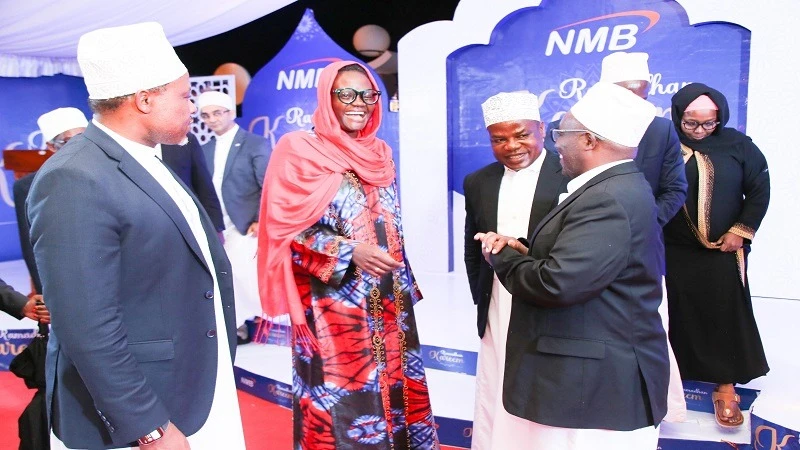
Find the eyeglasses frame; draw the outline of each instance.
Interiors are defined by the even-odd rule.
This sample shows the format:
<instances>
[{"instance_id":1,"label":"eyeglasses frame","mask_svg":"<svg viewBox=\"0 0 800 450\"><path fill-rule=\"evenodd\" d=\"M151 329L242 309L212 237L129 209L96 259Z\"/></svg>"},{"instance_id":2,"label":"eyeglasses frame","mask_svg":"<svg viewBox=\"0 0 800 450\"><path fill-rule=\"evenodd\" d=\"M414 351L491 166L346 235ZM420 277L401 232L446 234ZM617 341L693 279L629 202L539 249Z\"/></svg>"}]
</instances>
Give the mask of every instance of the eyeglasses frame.
<instances>
[{"instance_id":1,"label":"eyeglasses frame","mask_svg":"<svg viewBox=\"0 0 800 450\"><path fill-rule=\"evenodd\" d=\"M342 103L348 105L353 103L360 97L363 102L367 105L373 105L378 103L382 94L381 90L371 89L367 89L360 91L353 88L339 88L331 90L331 93L336 95L337 99ZM352 101L346 102L342 100L340 94L346 90L350 90L356 93L356 94ZM370 103L365 100L364 95L367 91L372 91L376 93L376 99L374 103Z\"/></svg>"}]
</instances>

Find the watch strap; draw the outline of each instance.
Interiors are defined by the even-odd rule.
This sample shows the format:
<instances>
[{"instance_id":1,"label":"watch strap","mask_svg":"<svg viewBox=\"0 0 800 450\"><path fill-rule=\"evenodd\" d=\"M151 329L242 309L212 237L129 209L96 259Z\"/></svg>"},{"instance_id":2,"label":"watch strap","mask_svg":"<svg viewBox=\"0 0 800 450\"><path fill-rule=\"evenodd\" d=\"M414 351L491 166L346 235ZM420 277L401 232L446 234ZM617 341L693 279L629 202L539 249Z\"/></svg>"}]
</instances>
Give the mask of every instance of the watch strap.
<instances>
[{"instance_id":1,"label":"watch strap","mask_svg":"<svg viewBox=\"0 0 800 450\"><path fill-rule=\"evenodd\" d=\"M150 444L162 438L169 425L169 421L162 426L157 428L153 431L139 438L137 441L140 446Z\"/></svg>"}]
</instances>

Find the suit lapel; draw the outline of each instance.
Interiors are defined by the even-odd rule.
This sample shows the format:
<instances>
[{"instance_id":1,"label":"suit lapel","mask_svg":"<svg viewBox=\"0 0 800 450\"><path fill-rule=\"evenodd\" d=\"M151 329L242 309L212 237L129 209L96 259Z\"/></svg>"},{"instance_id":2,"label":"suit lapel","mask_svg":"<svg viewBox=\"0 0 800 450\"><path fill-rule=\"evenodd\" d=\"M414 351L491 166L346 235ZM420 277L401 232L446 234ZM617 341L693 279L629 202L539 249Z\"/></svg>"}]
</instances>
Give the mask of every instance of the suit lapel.
<instances>
[{"instance_id":1,"label":"suit lapel","mask_svg":"<svg viewBox=\"0 0 800 450\"><path fill-rule=\"evenodd\" d=\"M160 184L141 165L128 155L120 161L119 169L124 173L143 191L159 205L170 218L179 230L185 241L201 262L206 267L205 259L195 238L183 214L170 196Z\"/></svg>"},{"instance_id":2,"label":"suit lapel","mask_svg":"<svg viewBox=\"0 0 800 450\"><path fill-rule=\"evenodd\" d=\"M233 165L233 162L241 149L246 137L245 131L240 127L237 131L232 142L231 147L226 160L226 163L223 174L223 180L227 179L229 173Z\"/></svg>"},{"instance_id":3,"label":"suit lapel","mask_svg":"<svg viewBox=\"0 0 800 450\"><path fill-rule=\"evenodd\" d=\"M485 190L482 195L483 203L486 212L485 216L487 219L487 231L497 231L499 196L499 191L504 171L504 166L499 163L495 163L496 167L493 167L491 171L487 174L487 179L481 185Z\"/></svg>"},{"instance_id":4,"label":"suit lapel","mask_svg":"<svg viewBox=\"0 0 800 450\"><path fill-rule=\"evenodd\" d=\"M214 170L214 155L216 143L216 139L213 135L209 140L209 141L201 146L205 157L207 167L211 175L213 176Z\"/></svg>"},{"instance_id":5,"label":"suit lapel","mask_svg":"<svg viewBox=\"0 0 800 450\"><path fill-rule=\"evenodd\" d=\"M544 150L545 156L536 186L527 233L527 237L532 234L538 224L556 204L559 193L566 192L566 180L561 173L561 167L558 156L548 151Z\"/></svg>"},{"instance_id":6,"label":"suit lapel","mask_svg":"<svg viewBox=\"0 0 800 450\"><path fill-rule=\"evenodd\" d=\"M129 179L155 202L169 216L180 232L187 244L206 268L205 259L195 238L185 218L176 204L163 187L145 169L114 140L100 129L91 124L84 134L101 148L108 155L119 162L118 167Z\"/></svg>"},{"instance_id":7,"label":"suit lapel","mask_svg":"<svg viewBox=\"0 0 800 450\"><path fill-rule=\"evenodd\" d=\"M537 226L535 230L531 235L530 242L532 246L536 236L547 223L573 202L589 188L602 182L614 176L631 173L639 172L634 162L626 162L610 168L602 172L591 179L570 195L545 216Z\"/></svg>"}]
</instances>

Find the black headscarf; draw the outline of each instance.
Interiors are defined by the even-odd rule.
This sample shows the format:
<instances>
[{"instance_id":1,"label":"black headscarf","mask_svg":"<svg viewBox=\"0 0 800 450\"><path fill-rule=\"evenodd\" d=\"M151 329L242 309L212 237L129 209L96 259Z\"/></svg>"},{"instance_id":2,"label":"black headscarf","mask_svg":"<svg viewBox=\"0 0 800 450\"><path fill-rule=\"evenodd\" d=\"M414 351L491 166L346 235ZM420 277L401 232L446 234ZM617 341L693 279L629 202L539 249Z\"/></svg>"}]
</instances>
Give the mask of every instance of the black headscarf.
<instances>
[{"instance_id":1,"label":"black headscarf","mask_svg":"<svg viewBox=\"0 0 800 450\"><path fill-rule=\"evenodd\" d=\"M732 146L751 140L748 136L732 128L724 128L730 117L728 103L726 97L720 92L702 83L692 83L680 89L672 98L672 107L671 112L673 122L682 143L691 148L700 152ZM720 122L712 134L701 140L694 140L685 135L681 125L681 121L685 110L695 99L705 94L718 106L717 120Z\"/></svg>"}]
</instances>

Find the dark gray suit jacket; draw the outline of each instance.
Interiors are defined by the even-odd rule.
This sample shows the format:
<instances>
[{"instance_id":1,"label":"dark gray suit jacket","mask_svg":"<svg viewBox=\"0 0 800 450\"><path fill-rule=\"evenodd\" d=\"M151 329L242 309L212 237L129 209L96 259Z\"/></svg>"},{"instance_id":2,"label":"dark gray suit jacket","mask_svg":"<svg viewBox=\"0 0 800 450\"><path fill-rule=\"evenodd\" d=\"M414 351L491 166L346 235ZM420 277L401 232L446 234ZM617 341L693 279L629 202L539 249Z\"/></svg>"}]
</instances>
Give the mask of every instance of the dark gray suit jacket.
<instances>
[{"instance_id":1,"label":"dark gray suit jacket","mask_svg":"<svg viewBox=\"0 0 800 450\"><path fill-rule=\"evenodd\" d=\"M639 169L644 175L655 197L658 210L658 219L661 227L665 226L677 213L685 202L688 188L678 135L671 120L661 117L656 117L650 124L638 146L638 152L634 159ZM545 148L556 153L555 144L550 130L559 126L560 120L548 124L545 139Z\"/></svg>"},{"instance_id":2,"label":"dark gray suit jacket","mask_svg":"<svg viewBox=\"0 0 800 450\"><path fill-rule=\"evenodd\" d=\"M497 231L497 217L499 190L505 168L500 162L495 162L466 176L463 185L466 212L464 246L464 258L473 301L477 306L477 316L478 336L483 337L485 331L494 275L493 269L485 260L482 255L480 242L473 239L474 235L479 232ZM541 219L556 205L559 193L565 192L568 179L563 175L558 155L545 151L545 156L537 183L530 215L529 225L525 241L535 229Z\"/></svg>"},{"instance_id":3,"label":"dark gray suit jacket","mask_svg":"<svg viewBox=\"0 0 800 450\"><path fill-rule=\"evenodd\" d=\"M222 200L229 217L240 233L246 234L248 227L254 222L258 221L262 188L267 165L271 151L269 141L263 137L254 134L239 128L235 136L228 155L223 175L222 190ZM214 158L216 139L212 138L209 142L202 145L209 171L213 175L215 169L214 164Z\"/></svg>"},{"instance_id":4,"label":"dark gray suit jacket","mask_svg":"<svg viewBox=\"0 0 800 450\"><path fill-rule=\"evenodd\" d=\"M44 164L34 180L27 204L33 246L52 323L47 359L47 409L54 433L70 448L107 448L125 446L170 420L188 436L196 432L206 420L212 403L217 370L217 339L227 339L232 357L235 351L235 330L231 268L211 222L196 198L187 190L197 206L215 266L228 334L217 335L214 306L214 281L199 246L179 208L157 181L115 141L91 123L83 134L75 137Z\"/></svg>"},{"instance_id":5,"label":"dark gray suit jacket","mask_svg":"<svg viewBox=\"0 0 800 450\"><path fill-rule=\"evenodd\" d=\"M35 262L32 246L30 242L30 233L28 220L25 208L28 195L36 173L31 173L15 181L13 188L13 193L15 205L15 211L17 220L20 243L23 258L27 267L37 293L41 294L42 290L41 282Z\"/></svg>"},{"instance_id":6,"label":"dark gray suit jacket","mask_svg":"<svg viewBox=\"0 0 800 450\"><path fill-rule=\"evenodd\" d=\"M162 145L162 160L192 191L201 203L208 214L217 231L223 231L224 225L220 203L213 185L202 148L194 134L188 134L188 142L184 145Z\"/></svg>"},{"instance_id":7,"label":"dark gray suit jacket","mask_svg":"<svg viewBox=\"0 0 800 450\"><path fill-rule=\"evenodd\" d=\"M661 264L664 254L654 201L644 178L633 162L628 162L608 169L596 176L553 209L541 222L532 237L528 256L507 248L490 258L500 280L514 296L507 343L503 397L504 406L509 413L545 425L568 428L630 430L658 424L666 414L669 371L666 337L658 311L662 298Z\"/></svg>"},{"instance_id":8,"label":"dark gray suit jacket","mask_svg":"<svg viewBox=\"0 0 800 450\"><path fill-rule=\"evenodd\" d=\"M22 310L29 300L26 296L18 292L8 285L0 278L0 310L18 319L23 319Z\"/></svg>"}]
</instances>

